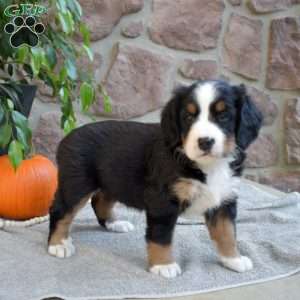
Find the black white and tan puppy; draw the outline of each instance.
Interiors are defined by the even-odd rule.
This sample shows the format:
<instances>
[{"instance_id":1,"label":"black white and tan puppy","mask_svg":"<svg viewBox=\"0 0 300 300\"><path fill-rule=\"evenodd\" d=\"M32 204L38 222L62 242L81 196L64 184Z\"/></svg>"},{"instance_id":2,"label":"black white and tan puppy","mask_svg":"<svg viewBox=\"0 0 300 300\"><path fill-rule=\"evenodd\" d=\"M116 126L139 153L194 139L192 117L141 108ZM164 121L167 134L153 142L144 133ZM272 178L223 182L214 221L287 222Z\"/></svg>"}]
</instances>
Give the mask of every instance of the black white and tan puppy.
<instances>
[{"instance_id":1,"label":"black white and tan puppy","mask_svg":"<svg viewBox=\"0 0 300 300\"><path fill-rule=\"evenodd\" d=\"M163 110L160 124L146 124L134 122L108 121L89 124L76 129L64 139L58 147L57 160L59 171L59 183L54 202L50 210L50 230L48 244L48 253L58 257L70 257L75 251L69 232L69 228L76 213L92 198L91 203L100 225L111 231L126 232L135 229L131 223L114 219L112 211L114 205L117 201L139 210L145 210L147 222L146 236L149 268L150 272L166 277L174 277L182 272L172 256L172 236L178 216L182 214L204 214L211 239L215 242L221 263L226 267L238 272L242 272L252 269L252 263L249 258L240 254L237 248L235 224L237 206L233 188L235 179L241 175L246 149L257 136L262 122L262 116L247 94L244 86L232 86L223 81L201 81L187 87L181 87L175 90L173 96Z\"/></svg>"}]
</instances>

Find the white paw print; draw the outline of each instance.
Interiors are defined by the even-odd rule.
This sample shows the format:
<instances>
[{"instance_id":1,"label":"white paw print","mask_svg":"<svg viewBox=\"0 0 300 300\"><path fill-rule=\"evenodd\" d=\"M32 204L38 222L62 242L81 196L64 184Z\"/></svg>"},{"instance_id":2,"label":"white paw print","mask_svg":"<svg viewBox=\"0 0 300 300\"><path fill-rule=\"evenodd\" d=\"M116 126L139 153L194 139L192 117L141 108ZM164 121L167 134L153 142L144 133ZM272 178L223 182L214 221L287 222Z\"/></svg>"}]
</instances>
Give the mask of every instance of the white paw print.
<instances>
[{"instance_id":1,"label":"white paw print","mask_svg":"<svg viewBox=\"0 0 300 300\"><path fill-rule=\"evenodd\" d=\"M241 272L241 273L252 269L253 268L253 264L251 260L251 259L246 256L241 256L233 258L225 257L220 257L220 260L223 265L228 268L237 272Z\"/></svg>"},{"instance_id":2,"label":"white paw print","mask_svg":"<svg viewBox=\"0 0 300 300\"><path fill-rule=\"evenodd\" d=\"M72 256L75 252L75 247L72 242L72 238L70 236L68 239L64 239L61 244L53 245L49 245L48 249L48 253L53 256L55 256L59 258L66 258Z\"/></svg>"},{"instance_id":3,"label":"white paw print","mask_svg":"<svg viewBox=\"0 0 300 300\"><path fill-rule=\"evenodd\" d=\"M176 263L170 263L172 264L159 265L155 265L151 267L149 271L154 274L159 275L166 278L173 278L182 273L180 266Z\"/></svg>"},{"instance_id":4,"label":"white paw print","mask_svg":"<svg viewBox=\"0 0 300 300\"><path fill-rule=\"evenodd\" d=\"M134 230L134 225L131 223L127 221L115 221L111 222L106 222L105 225L107 229L108 230L113 232L124 233L129 232Z\"/></svg>"}]
</instances>

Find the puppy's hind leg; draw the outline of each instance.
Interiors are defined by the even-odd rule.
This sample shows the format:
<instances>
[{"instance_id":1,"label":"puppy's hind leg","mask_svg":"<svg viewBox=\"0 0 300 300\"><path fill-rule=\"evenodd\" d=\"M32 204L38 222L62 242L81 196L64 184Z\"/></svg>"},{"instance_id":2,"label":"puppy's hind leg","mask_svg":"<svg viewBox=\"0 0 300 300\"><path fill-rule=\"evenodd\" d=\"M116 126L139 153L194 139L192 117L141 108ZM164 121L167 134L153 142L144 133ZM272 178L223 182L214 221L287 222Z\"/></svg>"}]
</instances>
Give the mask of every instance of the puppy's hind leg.
<instances>
[{"instance_id":1,"label":"puppy's hind leg","mask_svg":"<svg viewBox=\"0 0 300 300\"><path fill-rule=\"evenodd\" d=\"M69 235L70 226L76 214L86 203L90 197L90 194L83 197L81 199L76 205L71 208L65 206L62 190L57 190L54 202L50 210L50 228L48 240L48 253L53 256L64 258L72 256L75 252L75 248Z\"/></svg>"},{"instance_id":2,"label":"puppy's hind leg","mask_svg":"<svg viewBox=\"0 0 300 300\"><path fill-rule=\"evenodd\" d=\"M113 209L115 202L113 199L106 194L100 191L93 195L91 204L92 204L93 209L97 217L99 224L104 227L108 230L110 231L122 233L127 232L134 230L134 225L127 221L117 220L116 221L113 215Z\"/></svg>"}]
</instances>

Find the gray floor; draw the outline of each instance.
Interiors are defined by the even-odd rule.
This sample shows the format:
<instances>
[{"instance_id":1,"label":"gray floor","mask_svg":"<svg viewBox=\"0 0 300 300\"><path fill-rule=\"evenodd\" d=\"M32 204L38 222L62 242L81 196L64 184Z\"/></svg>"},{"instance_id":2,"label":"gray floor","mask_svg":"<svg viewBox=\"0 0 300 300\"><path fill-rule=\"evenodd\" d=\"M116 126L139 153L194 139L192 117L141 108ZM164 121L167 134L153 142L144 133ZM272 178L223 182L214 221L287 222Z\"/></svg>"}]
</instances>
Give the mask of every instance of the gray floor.
<instances>
[{"instance_id":1,"label":"gray floor","mask_svg":"<svg viewBox=\"0 0 300 300\"><path fill-rule=\"evenodd\" d=\"M215 292L201 294L190 296L169 298L167 299L174 300L296 300L300 299L300 273L292 276L281 279L258 284L229 289L224 290ZM261 188L277 195L282 195L283 193L268 187L256 183L250 182L260 188ZM47 300L62 300L59 298L47 298ZM148 298L143 300L149 300Z\"/></svg>"},{"instance_id":2,"label":"gray floor","mask_svg":"<svg viewBox=\"0 0 300 300\"><path fill-rule=\"evenodd\" d=\"M270 282L237 288L227 289L222 291L202 294L191 296L169 298L169 300L235 300L296 300L300 299L300 273L299 275L279 280L270 281Z\"/></svg>"},{"instance_id":3,"label":"gray floor","mask_svg":"<svg viewBox=\"0 0 300 300\"><path fill-rule=\"evenodd\" d=\"M190 296L170 298L167 299L172 300L296 300L300 299L300 274L286 278L272 281L264 283L247 286L236 288L228 289L221 291ZM47 300L61 300L61 298L47 298ZM150 300L148 299L142 299L145 300Z\"/></svg>"}]
</instances>

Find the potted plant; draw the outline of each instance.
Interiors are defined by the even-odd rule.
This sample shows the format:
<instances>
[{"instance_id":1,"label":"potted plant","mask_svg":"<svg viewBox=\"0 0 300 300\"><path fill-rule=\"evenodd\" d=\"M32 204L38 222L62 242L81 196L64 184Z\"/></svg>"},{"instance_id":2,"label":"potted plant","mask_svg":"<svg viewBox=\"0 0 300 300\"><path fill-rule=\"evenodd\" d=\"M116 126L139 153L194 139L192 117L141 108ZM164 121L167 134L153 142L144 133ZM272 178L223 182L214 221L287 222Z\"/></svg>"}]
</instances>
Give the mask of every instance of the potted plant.
<instances>
[{"instance_id":1,"label":"potted plant","mask_svg":"<svg viewBox=\"0 0 300 300\"><path fill-rule=\"evenodd\" d=\"M24 182L28 170L39 165L47 171L50 186L46 189L40 186L33 189L35 196L39 190L48 190L49 205L56 187L56 181L53 177L55 173L48 162L32 154L31 131L28 125L27 117L30 110L21 104L23 92L18 84L29 85L38 82L43 82L51 88L53 96L58 98L62 113L61 126L67 134L76 126L76 117L73 106L74 102L79 102L83 112L88 112L89 107L95 102L97 94L101 94L106 111L110 110L109 98L101 86L96 83L92 74L77 67L77 59L85 54L92 62L93 56L90 46L89 30L81 20L82 10L77 0L49 0L46 8L42 6L45 1L28 1L24 4L20 1L7 0L0 2L0 11L9 10L11 15L0 15L0 26L3 28L12 22L16 22L16 16L22 17L23 21L29 16L34 17L34 22L44 26L43 33L38 35L39 43L33 47L26 44L30 39L24 40L17 48L10 44L12 25L0 31L0 45L1 49L0 60L0 109L0 148L8 150L8 156L4 155L0 159L1 179L0 184L0 216L22 219L34 216L29 214L23 215L9 214L1 212L1 208L4 202L8 203L18 198L22 194L10 195L10 201L7 200L7 189L18 182ZM36 180L32 177L28 184L34 184L42 179ZM11 178L4 183L3 178ZM6 170L4 176L2 177L3 170ZM34 198L32 193L28 198ZM13 9L6 9L13 5ZM17 170L12 173L13 169Z\"/></svg>"},{"instance_id":2,"label":"potted plant","mask_svg":"<svg viewBox=\"0 0 300 300\"><path fill-rule=\"evenodd\" d=\"M39 44L33 48L25 44L17 48L10 45L10 35L4 31L0 31L0 45L1 49L0 62L0 78L28 85L39 81L44 83L50 87L54 97L58 97L62 113L61 126L67 134L76 126L76 117L73 107L74 102L79 102L83 112L87 112L89 108L95 101L98 94L100 93L104 102L104 106L107 111L111 110L109 98L105 92L101 84L96 84L92 74L87 71L83 70L77 66L77 61L80 56L85 55L92 61L93 59L93 54L90 47L90 37L88 28L81 21L82 12L80 4L75 0L49 0L47 6L43 9L36 9L38 4L40 8L45 1L27 1L27 6L25 10L23 6L23 1L8 0L0 2L0 10L5 11L9 7L13 5L10 16L3 14L0 18L0 26L4 28L7 24L11 23L14 18L13 14L18 15L25 13L28 15L20 15L25 18L33 14L36 22L43 24L44 28L43 33L39 35ZM80 87L79 92L77 87L79 83ZM0 123L0 128L4 125Z\"/></svg>"}]
</instances>

